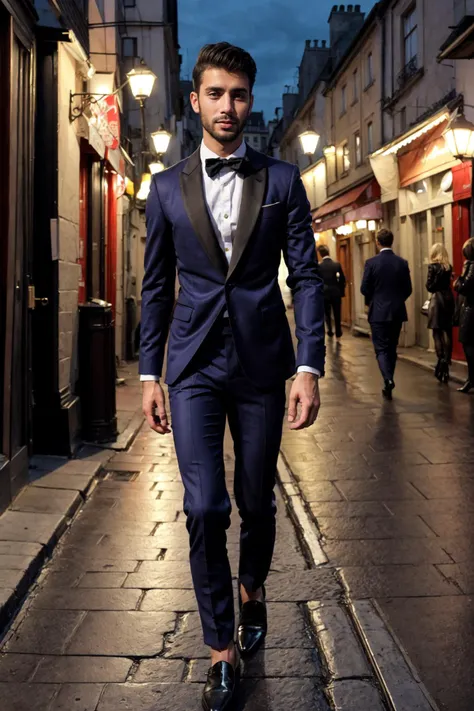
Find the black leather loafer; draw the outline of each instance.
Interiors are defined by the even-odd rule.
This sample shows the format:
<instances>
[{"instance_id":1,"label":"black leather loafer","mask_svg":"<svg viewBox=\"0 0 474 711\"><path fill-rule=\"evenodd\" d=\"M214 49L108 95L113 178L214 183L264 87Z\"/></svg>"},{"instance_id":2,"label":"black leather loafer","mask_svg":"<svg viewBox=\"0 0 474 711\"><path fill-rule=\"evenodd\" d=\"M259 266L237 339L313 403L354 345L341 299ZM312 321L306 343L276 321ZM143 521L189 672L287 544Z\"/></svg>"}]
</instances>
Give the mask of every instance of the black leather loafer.
<instances>
[{"instance_id":1,"label":"black leather loafer","mask_svg":"<svg viewBox=\"0 0 474 711\"><path fill-rule=\"evenodd\" d=\"M267 613L265 601L250 601L241 605L239 624L237 634L237 643L238 649L242 657L248 657L256 653L261 646L265 638L267 630ZM263 591L265 598L265 591Z\"/></svg>"},{"instance_id":2,"label":"black leather loafer","mask_svg":"<svg viewBox=\"0 0 474 711\"><path fill-rule=\"evenodd\" d=\"M217 663L209 669L207 680L203 693L202 700L202 704L204 711L225 711L230 708L235 696L238 686L240 678L240 669L238 665L236 669L229 663L224 661Z\"/></svg>"},{"instance_id":3,"label":"black leather loafer","mask_svg":"<svg viewBox=\"0 0 474 711\"><path fill-rule=\"evenodd\" d=\"M384 384L385 386L383 390L382 391L383 396L388 400L392 400L392 393L395 387L395 386L394 382L390 380L386 380Z\"/></svg>"}]
</instances>

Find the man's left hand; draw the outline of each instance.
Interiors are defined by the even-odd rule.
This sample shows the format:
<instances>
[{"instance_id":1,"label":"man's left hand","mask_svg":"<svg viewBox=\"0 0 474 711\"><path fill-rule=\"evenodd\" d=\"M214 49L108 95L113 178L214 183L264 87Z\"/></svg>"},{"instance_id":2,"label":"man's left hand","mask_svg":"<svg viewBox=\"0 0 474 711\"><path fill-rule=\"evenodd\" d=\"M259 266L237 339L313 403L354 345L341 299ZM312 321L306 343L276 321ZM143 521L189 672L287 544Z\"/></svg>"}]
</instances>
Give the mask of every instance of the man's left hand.
<instances>
[{"instance_id":1,"label":"man's left hand","mask_svg":"<svg viewBox=\"0 0 474 711\"><path fill-rule=\"evenodd\" d=\"M288 415L291 430L300 430L311 426L316 421L320 407L319 382L318 377L310 373L302 372L296 376L292 386L289 400Z\"/></svg>"}]
</instances>

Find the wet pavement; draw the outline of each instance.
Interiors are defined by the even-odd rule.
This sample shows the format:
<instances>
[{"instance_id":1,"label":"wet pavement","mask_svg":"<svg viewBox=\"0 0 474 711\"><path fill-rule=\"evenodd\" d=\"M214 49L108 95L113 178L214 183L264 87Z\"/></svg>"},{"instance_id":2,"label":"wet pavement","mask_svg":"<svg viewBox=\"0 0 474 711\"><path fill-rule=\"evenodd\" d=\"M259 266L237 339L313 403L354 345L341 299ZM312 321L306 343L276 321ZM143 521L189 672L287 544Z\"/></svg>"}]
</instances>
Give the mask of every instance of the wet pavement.
<instances>
[{"instance_id":1,"label":"wet pavement","mask_svg":"<svg viewBox=\"0 0 474 711\"><path fill-rule=\"evenodd\" d=\"M432 375L406 363L399 363L393 403L382 400L380 378L369 340L345 335L340 344L329 342L327 376L321 384L323 406L317 424L303 433L284 433L283 453L321 533L323 549L329 560L328 566L338 569L351 600L373 600L400 642L439 708L448 711L471 711L474 707L474 491L474 397L457 393L454 386L439 385Z\"/></svg>"},{"instance_id":2,"label":"wet pavement","mask_svg":"<svg viewBox=\"0 0 474 711\"><path fill-rule=\"evenodd\" d=\"M200 625L189 571L187 534L181 509L183 492L171 439L159 437L143 428L128 452L115 454L107 466L107 472L70 527L3 641L0 658L0 707L2 711L159 711L199 709L203 683L209 664L208 650L202 645ZM245 666L238 708L253 711L281 711L296 707L301 711L330 711L324 687L330 682L318 653L305 602L337 604L342 588L334 570L311 570L299 547L294 528L280 499L277 546L267 589L270 624L265 650ZM236 514L227 539L233 570L237 570L239 528ZM374 687L367 675L359 683L359 693L374 695ZM231 487L233 458L228 440L226 462ZM337 683L336 692L342 699L349 689Z\"/></svg>"},{"instance_id":3,"label":"wet pavement","mask_svg":"<svg viewBox=\"0 0 474 711\"><path fill-rule=\"evenodd\" d=\"M380 379L369 340L345 335L342 344L329 343L327 376L321 384L323 407L316 425L302 433L285 432L282 451L321 538L328 563L316 568L304 554L279 494L277 547L268 584L270 628L265 650L245 666L237 711L330 711L382 711L379 690L343 601L344 591L357 610L369 612L369 627L379 612L393 631L440 709L451 711L471 711L474 705L474 653L470 650L474 635L474 533L474 397L459 395L453 386L442 386L428 373L407 363L399 363L394 402L382 400ZM203 644L189 570L187 536L181 505L183 492L171 439L160 438L143 427L128 452L113 452L105 473L62 539L0 646L0 711L178 711L198 708L208 665L208 653ZM238 516L234 513L227 543L234 572L238 557ZM226 441L226 470L231 490L233 459L230 439ZM127 417L133 417L135 398L127 395ZM0 552L8 558L8 542Z\"/></svg>"}]
</instances>

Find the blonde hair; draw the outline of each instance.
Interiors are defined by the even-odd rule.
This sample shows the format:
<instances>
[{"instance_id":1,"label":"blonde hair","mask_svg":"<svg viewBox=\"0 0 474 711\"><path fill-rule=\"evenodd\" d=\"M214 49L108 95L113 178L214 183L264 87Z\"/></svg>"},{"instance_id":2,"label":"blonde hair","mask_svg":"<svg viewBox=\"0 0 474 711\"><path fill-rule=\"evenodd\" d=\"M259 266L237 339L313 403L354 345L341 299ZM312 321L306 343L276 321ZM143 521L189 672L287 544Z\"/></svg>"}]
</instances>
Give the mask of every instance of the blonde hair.
<instances>
[{"instance_id":1,"label":"blonde hair","mask_svg":"<svg viewBox=\"0 0 474 711\"><path fill-rule=\"evenodd\" d=\"M436 243L431 247L430 258L431 263L438 263L442 265L445 269L449 270L451 267L448 253L445 246L441 243Z\"/></svg>"}]
</instances>

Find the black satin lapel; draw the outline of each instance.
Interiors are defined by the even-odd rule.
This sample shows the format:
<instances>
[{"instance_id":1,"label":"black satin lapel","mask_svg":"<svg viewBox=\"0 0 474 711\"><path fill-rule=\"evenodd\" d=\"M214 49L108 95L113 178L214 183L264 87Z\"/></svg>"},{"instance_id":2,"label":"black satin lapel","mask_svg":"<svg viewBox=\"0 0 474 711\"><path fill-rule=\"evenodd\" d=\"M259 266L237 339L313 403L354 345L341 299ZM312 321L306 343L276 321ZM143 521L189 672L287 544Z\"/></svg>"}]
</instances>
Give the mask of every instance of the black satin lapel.
<instances>
[{"instance_id":1,"label":"black satin lapel","mask_svg":"<svg viewBox=\"0 0 474 711\"><path fill-rule=\"evenodd\" d=\"M265 194L267 179L267 168L264 167L259 170L245 177L244 181L241 206L240 209L239 219L233 241L232 256L227 277L229 278L235 269L245 250L253 231L262 206Z\"/></svg>"},{"instance_id":2,"label":"black satin lapel","mask_svg":"<svg viewBox=\"0 0 474 711\"><path fill-rule=\"evenodd\" d=\"M227 274L228 266L224 252L220 246L211 222L204 196L201 165L199 164L190 172L183 171L180 176L180 182L184 205L190 221L199 240L214 267L223 274Z\"/></svg>"}]
</instances>

